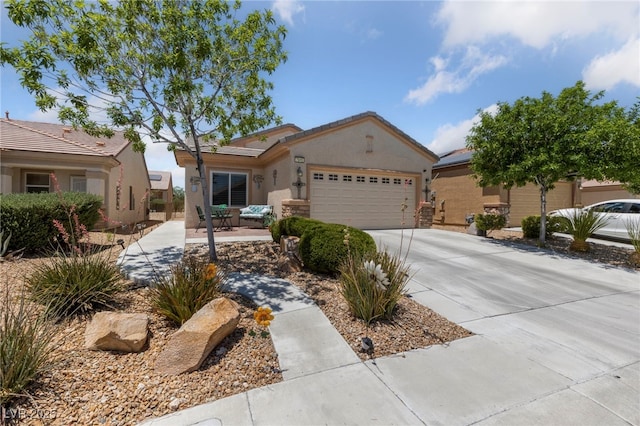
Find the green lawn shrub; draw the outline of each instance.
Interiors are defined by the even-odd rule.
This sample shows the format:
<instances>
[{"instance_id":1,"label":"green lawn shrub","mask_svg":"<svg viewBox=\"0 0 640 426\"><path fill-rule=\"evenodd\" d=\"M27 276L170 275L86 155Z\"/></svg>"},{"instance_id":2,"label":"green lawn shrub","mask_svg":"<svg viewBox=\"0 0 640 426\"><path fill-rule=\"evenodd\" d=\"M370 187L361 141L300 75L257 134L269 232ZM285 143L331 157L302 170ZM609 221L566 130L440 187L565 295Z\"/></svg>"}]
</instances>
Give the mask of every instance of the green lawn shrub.
<instances>
[{"instance_id":1,"label":"green lawn shrub","mask_svg":"<svg viewBox=\"0 0 640 426\"><path fill-rule=\"evenodd\" d=\"M504 228L506 225L506 218L504 215L494 214L475 214L474 220L477 229L481 231L485 231L498 230Z\"/></svg>"},{"instance_id":2,"label":"green lawn shrub","mask_svg":"<svg viewBox=\"0 0 640 426\"><path fill-rule=\"evenodd\" d=\"M12 235L7 250L12 251L24 248L28 252L36 252L50 249L59 234L53 223L54 219L60 221L71 233L73 227L69 214L71 206L74 206L74 213L78 215L79 222L90 230L99 220L99 210L102 204L102 199L97 195L74 192L68 193L24 194L9 194L0 196L0 224L2 231Z\"/></svg>"},{"instance_id":3,"label":"green lawn shrub","mask_svg":"<svg viewBox=\"0 0 640 426\"><path fill-rule=\"evenodd\" d=\"M178 263L172 266L170 277L159 279L151 290L151 303L155 310L175 325L180 326L193 316L200 309L220 295L224 282L225 276L215 265L210 263L205 259L193 256L188 256Z\"/></svg>"},{"instance_id":4,"label":"green lawn shrub","mask_svg":"<svg viewBox=\"0 0 640 426\"><path fill-rule=\"evenodd\" d=\"M300 255L305 267L316 272L334 274L339 272L340 266L348 256L361 257L376 251L376 243L370 235L358 229L338 224L332 224L318 223L307 227L300 238L299 249Z\"/></svg>"},{"instance_id":5,"label":"green lawn shrub","mask_svg":"<svg viewBox=\"0 0 640 426\"><path fill-rule=\"evenodd\" d=\"M292 236L301 237L304 232L308 227L322 223L324 223L318 220L297 216L286 217L275 222L271 226L271 234L274 242L279 243L282 236Z\"/></svg>"},{"instance_id":6,"label":"green lawn shrub","mask_svg":"<svg viewBox=\"0 0 640 426\"><path fill-rule=\"evenodd\" d=\"M540 232L540 216L528 216L522 219L521 224L524 238L539 238ZM549 238L554 232L566 232L566 227L561 217L555 216L547 216L545 237Z\"/></svg>"}]
</instances>

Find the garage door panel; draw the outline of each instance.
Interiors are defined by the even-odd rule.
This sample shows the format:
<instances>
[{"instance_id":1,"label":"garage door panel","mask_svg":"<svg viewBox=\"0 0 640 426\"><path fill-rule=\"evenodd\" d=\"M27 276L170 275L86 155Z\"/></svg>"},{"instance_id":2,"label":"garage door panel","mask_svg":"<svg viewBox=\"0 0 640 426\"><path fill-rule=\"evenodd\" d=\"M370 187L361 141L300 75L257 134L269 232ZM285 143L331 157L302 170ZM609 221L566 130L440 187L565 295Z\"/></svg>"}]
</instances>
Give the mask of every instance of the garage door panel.
<instances>
[{"instance_id":1,"label":"garage door panel","mask_svg":"<svg viewBox=\"0 0 640 426\"><path fill-rule=\"evenodd\" d=\"M411 179L412 184L415 179L397 174L390 174L386 176L365 174L349 172L337 174L339 178L328 179L328 175L336 172L314 171L310 184L311 216L325 222L340 223L364 229L399 228L403 221L401 207L406 197L406 203L409 207L405 215L405 226L412 226L412 214L415 204L414 185L404 185L405 179ZM350 176L351 180L345 179L344 176Z\"/></svg>"}]
</instances>

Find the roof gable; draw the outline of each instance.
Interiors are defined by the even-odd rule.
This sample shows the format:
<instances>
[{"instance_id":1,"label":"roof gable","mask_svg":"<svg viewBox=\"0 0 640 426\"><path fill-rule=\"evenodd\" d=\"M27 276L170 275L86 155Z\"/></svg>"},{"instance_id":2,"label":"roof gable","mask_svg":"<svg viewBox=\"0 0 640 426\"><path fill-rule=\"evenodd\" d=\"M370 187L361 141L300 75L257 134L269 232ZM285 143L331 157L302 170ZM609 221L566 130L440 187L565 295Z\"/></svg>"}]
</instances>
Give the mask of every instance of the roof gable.
<instances>
[{"instance_id":1,"label":"roof gable","mask_svg":"<svg viewBox=\"0 0 640 426\"><path fill-rule=\"evenodd\" d=\"M171 173L164 171L148 171L149 178L151 186L151 190L169 190L171 187Z\"/></svg>"},{"instance_id":2,"label":"roof gable","mask_svg":"<svg viewBox=\"0 0 640 426\"><path fill-rule=\"evenodd\" d=\"M293 144L327 131L331 131L357 123L365 120L372 119L378 122L400 138L408 143L421 152L430 157L436 162L439 158L437 155L421 144L404 132L376 113L369 111L326 124L282 138L277 142L281 144Z\"/></svg>"}]
</instances>

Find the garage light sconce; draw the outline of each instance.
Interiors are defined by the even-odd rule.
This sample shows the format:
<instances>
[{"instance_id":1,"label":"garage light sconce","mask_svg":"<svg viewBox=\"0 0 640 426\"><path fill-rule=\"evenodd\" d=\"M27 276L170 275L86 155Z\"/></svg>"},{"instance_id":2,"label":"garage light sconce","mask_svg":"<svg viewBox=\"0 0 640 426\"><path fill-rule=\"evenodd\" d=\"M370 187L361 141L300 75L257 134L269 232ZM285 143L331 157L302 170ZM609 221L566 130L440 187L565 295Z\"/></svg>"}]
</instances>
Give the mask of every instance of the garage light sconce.
<instances>
[{"instance_id":1,"label":"garage light sconce","mask_svg":"<svg viewBox=\"0 0 640 426\"><path fill-rule=\"evenodd\" d=\"M254 175L253 177L253 181L257 184L257 188L260 189L260 186L264 179L265 178L261 175Z\"/></svg>"},{"instance_id":2,"label":"garage light sconce","mask_svg":"<svg viewBox=\"0 0 640 426\"><path fill-rule=\"evenodd\" d=\"M198 184L200 184L200 177L195 176L191 176L190 178L191 190L193 192L197 192L198 188Z\"/></svg>"},{"instance_id":3,"label":"garage light sconce","mask_svg":"<svg viewBox=\"0 0 640 426\"><path fill-rule=\"evenodd\" d=\"M300 166L297 169L297 180L291 184L297 188L297 199L301 199L301 188L306 185L301 179L303 175L303 172Z\"/></svg>"},{"instance_id":4,"label":"garage light sconce","mask_svg":"<svg viewBox=\"0 0 640 426\"><path fill-rule=\"evenodd\" d=\"M274 169L272 174L273 178L273 182L274 186L276 185L277 177L277 173L278 175L277 169Z\"/></svg>"}]
</instances>

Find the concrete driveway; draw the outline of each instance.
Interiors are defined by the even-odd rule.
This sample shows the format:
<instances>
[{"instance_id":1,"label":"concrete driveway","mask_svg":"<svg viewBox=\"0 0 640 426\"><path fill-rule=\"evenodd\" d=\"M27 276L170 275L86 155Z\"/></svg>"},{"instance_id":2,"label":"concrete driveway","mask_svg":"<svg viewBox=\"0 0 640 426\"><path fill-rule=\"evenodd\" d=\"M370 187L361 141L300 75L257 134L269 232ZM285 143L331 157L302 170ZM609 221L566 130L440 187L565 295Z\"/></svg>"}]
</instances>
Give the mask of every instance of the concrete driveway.
<instances>
[{"instance_id":1,"label":"concrete driveway","mask_svg":"<svg viewBox=\"0 0 640 426\"><path fill-rule=\"evenodd\" d=\"M560 424L640 424L640 273L556 255L534 248L464 234L435 230L416 230L411 239L411 231L369 231L379 245L393 252L411 245L406 259L415 274L409 285L410 294L416 300L478 335L452 344L448 351L437 348L409 353L406 359L391 357L377 360L377 368L371 369L427 424Z\"/></svg>"}]
</instances>

